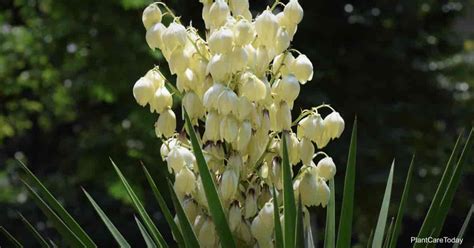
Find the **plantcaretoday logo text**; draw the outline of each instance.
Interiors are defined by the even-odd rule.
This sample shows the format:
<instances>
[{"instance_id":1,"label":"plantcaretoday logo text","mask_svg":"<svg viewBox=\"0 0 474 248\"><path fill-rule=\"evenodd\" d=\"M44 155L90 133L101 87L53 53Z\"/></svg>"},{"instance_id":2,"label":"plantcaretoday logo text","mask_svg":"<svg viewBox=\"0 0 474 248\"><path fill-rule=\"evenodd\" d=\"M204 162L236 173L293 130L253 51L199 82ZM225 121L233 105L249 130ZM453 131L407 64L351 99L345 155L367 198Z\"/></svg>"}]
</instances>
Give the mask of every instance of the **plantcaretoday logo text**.
<instances>
[{"instance_id":1,"label":"plantcaretoday logo text","mask_svg":"<svg viewBox=\"0 0 474 248\"><path fill-rule=\"evenodd\" d=\"M439 237L441 238L429 237L421 238L415 237L411 237L410 242L413 243L432 244L459 244L461 245L463 241L463 238L451 237Z\"/></svg>"}]
</instances>

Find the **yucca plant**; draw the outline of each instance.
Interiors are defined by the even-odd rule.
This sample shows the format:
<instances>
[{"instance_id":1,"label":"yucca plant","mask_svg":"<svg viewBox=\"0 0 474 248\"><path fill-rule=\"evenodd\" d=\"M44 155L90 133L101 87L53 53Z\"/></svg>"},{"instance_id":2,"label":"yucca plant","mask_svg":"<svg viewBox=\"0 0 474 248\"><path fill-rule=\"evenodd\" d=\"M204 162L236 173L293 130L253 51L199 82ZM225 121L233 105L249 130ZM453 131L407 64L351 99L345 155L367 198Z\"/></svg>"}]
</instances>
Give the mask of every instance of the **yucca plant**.
<instances>
[{"instance_id":1,"label":"yucca plant","mask_svg":"<svg viewBox=\"0 0 474 248\"><path fill-rule=\"evenodd\" d=\"M308 58L289 46L303 15L303 10L297 0L290 0L286 5L277 1L254 19L248 8L248 1L204 1L202 14L206 27L204 39L195 28L182 26L179 18L162 2L151 4L144 11L142 19L147 32L146 39L150 48L159 50L168 62L171 74L176 76L176 84L171 83L156 66L134 84L133 95L140 106L150 105L150 112L159 114L155 127L156 136L162 140L161 157L166 161L170 175L166 182L156 182L144 165L143 170L150 187L172 232L174 243L167 243L135 191L117 165L112 161L113 167L120 179L137 214L134 220L148 247L314 247L313 232L310 224L308 206L327 207L324 247L351 247L356 162L357 122L353 123L339 222L336 227L336 208L334 179L336 167L331 157L321 150L332 140L339 138L345 126L342 116L326 103L304 111L293 121L291 110L300 90L300 85L312 80L313 67ZM417 238L439 235L461 177L463 166L472 146L472 129L460 155L462 134L458 139ZM24 164L20 163L27 176L23 182L31 197L41 209L67 244L73 247L96 247L95 242ZM376 227L370 242L373 247L396 247L411 181L412 159L396 219L387 226L394 170L394 162L391 167ZM131 247L128 242L89 193L84 190L86 196L120 247ZM54 242L42 236L25 217L19 216L42 247L55 246ZM172 109L174 95L181 103L184 127L177 132L176 116ZM21 243L2 226L1 230L13 245L21 247ZM164 189L169 191L174 209L169 209L162 195ZM162 23L163 16L170 16L172 20L167 26ZM326 109L331 113L322 118L320 109ZM418 241L414 247L426 246ZM275 14L281 6L283 10Z\"/></svg>"}]
</instances>

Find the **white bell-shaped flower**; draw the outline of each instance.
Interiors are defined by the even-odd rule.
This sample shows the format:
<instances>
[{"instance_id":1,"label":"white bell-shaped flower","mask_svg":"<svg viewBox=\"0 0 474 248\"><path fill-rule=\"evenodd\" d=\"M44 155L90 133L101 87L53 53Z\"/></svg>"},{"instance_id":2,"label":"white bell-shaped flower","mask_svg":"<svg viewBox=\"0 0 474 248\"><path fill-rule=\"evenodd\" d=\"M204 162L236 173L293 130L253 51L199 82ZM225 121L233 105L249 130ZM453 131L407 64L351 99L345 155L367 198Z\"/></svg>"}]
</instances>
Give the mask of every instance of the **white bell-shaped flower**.
<instances>
[{"instance_id":1,"label":"white bell-shaped flower","mask_svg":"<svg viewBox=\"0 0 474 248\"><path fill-rule=\"evenodd\" d=\"M151 81L153 85L155 90L161 87L164 87L165 83L165 80L162 74L156 69L151 69L146 73L144 77Z\"/></svg>"},{"instance_id":2,"label":"white bell-shaped flower","mask_svg":"<svg viewBox=\"0 0 474 248\"><path fill-rule=\"evenodd\" d=\"M202 102L198 96L197 95L197 94L192 91L188 91L184 96L182 100L182 103L188 114L191 119L197 119L205 115L205 109Z\"/></svg>"},{"instance_id":3,"label":"white bell-shaped flower","mask_svg":"<svg viewBox=\"0 0 474 248\"><path fill-rule=\"evenodd\" d=\"M231 67L231 61L228 55L222 54L215 54L210 60L208 64L207 70L211 75L214 81L223 82L225 82L229 76L232 68Z\"/></svg>"},{"instance_id":4,"label":"white bell-shaped flower","mask_svg":"<svg viewBox=\"0 0 474 248\"><path fill-rule=\"evenodd\" d=\"M258 210L257 204L257 200L256 193L254 188L249 188L249 190L248 190L245 198L244 211L244 216L247 220L248 219L256 215Z\"/></svg>"},{"instance_id":5,"label":"white bell-shaped flower","mask_svg":"<svg viewBox=\"0 0 474 248\"><path fill-rule=\"evenodd\" d=\"M338 112L334 111L325 117L323 121L328 135L331 139L338 138L339 138L342 133L344 130L345 124L344 120Z\"/></svg>"},{"instance_id":6,"label":"white bell-shaped flower","mask_svg":"<svg viewBox=\"0 0 474 248\"><path fill-rule=\"evenodd\" d=\"M276 74L280 73L283 75L285 75L290 74L289 67L293 62L295 58L294 57L290 52L286 52L278 55L274 58L272 65L272 73L276 75Z\"/></svg>"},{"instance_id":7,"label":"white bell-shaped flower","mask_svg":"<svg viewBox=\"0 0 474 248\"><path fill-rule=\"evenodd\" d=\"M222 178L219 186L221 199L225 202L232 199L236 193L238 188L238 182L239 178L234 169L226 169L222 175Z\"/></svg>"},{"instance_id":8,"label":"white bell-shaped flower","mask_svg":"<svg viewBox=\"0 0 474 248\"><path fill-rule=\"evenodd\" d=\"M198 235L198 240L201 247L208 248L212 248L216 247L218 240L217 241L217 236L215 228L216 228L213 222L210 218L207 218L200 229L200 231Z\"/></svg>"},{"instance_id":9,"label":"white bell-shaped flower","mask_svg":"<svg viewBox=\"0 0 474 248\"><path fill-rule=\"evenodd\" d=\"M233 16L242 16L246 19L250 21L252 17L250 12L249 9L249 1L247 0L230 0L229 3L231 12L232 11Z\"/></svg>"},{"instance_id":10,"label":"white bell-shaped flower","mask_svg":"<svg viewBox=\"0 0 474 248\"><path fill-rule=\"evenodd\" d=\"M298 0L290 0L286 5L284 8L283 12L290 22L297 24L300 23L303 17L303 9L299 3Z\"/></svg>"},{"instance_id":11,"label":"white bell-shaped flower","mask_svg":"<svg viewBox=\"0 0 474 248\"><path fill-rule=\"evenodd\" d=\"M146 35L146 41L150 48L153 49L163 49L163 41L161 37L164 32L166 28L161 22L154 24L152 27L147 30Z\"/></svg>"},{"instance_id":12,"label":"white bell-shaped flower","mask_svg":"<svg viewBox=\"0 0 474 248\"><path fill-rule=\"evenodd\" d=\"M230 14L229 6L227 5L226 1L222 0L216 0L211 6L209 10L209 23L211 28L217 28L225 24L226 21Z\"/></svg>"},{"instance_id":13,"label":"white bell-shaped flower","mask_svg":"<svg viewBox=\"0 0 474 248\"><path fill-rule=\"evenodd\" d=\"M157 89L152 100L151 99L150 106L151 112L154 112L161 113L168 109L170 109L173 103L172 95L171 94L166 87L162 87Z\"/></svg>"},{"instance_id":14,"label":"white bell-shaped flower","mask_svg":"<svg viewBox=\"0 0 474 248\"><path fill-rule=\"evenodd\" d=\"M252 132L252 130L251 125L249 121L245 121L240 124L239 131L237 137L235 150L242 152L246 152L247 148L251 138Z\"/></svg>"},{"instance_id":15,"label":"white bell-shaped flower","mask_svg":"<svg viewBox=\"0 0 474 248\"><path fill-rule=\"evenodd\" d=\"M145 77L141 77L134 85L133 90L133 94L135 99L139 105L144 106L151 101L154 95L154 86L152 82L152 81Z\"/></svg>"},{"instance_id":16,"label":"white bell-shaped flower","mask_svg":"<svg viewBox=\"0 0 474 248\"><path fill-rule=\"evenodd\" d=\"M180 46L174 49L170 55L170 58L168 62L170 70L172 74L182 74L185 72L189 65L190 58L188 54L184 52L183 48Z\"/></svg>"},{"instance_id":17,"label":"white bell-shaped flower","mask_svg":"<svg viewBox=\"0 0 474 248\"><path fill-rule=\"evenodd\" d=\"M219 114L224 115L233 114L237 114L238 101L239 101L237 94L232 90L231 89L226 87L221 93L218 98L217 101L217 109L219 113Z\"/></svg>"},{"instance_id":18,"label":"white bell-shaped flower","mask_svg":"<svg viewBox=\"0 0 474 248\"><path fill-rule=\"evenodd\" d=\"M188 198L183 201L183 209L190 223L194 223L196 218L198 215L200 211L200 208L195 201L191 198Z\"/></svg>"},{"instance_id":19,"label":"white bell-shaped flower","mask_svg":"<svg viewBox=\"0 0 474 248\"><path fill-rule=\"evenodd\" d=\"M252 111L255 107L246 97L239 97L237 105L237 112L236 116L240 122L244 120L249 119L250 115Z\"/></svg>"},{"instance_id":20,"label":"white bell-shaped flower","mask_svg":"<svg viewBox=\"0 0 474 248\"><path fill-rule=\"evenodd\" d=\"M281 130L291 130L292 119L291 114L291 110L289 104L286 102L281 102L279 108L278 107L277 117L278 129Z\"/></svg>"},{"instance_id":21,"label":"white bell-shaped flower","mask_svg":"<svg viewBox=\"0 0 474 248\"><path fill-rule=\"evenodd\" d=\"M273 228L270 229L269 227L265 225L263 221L261 220L260 216L258 216L254 218L252 222L251 229L252 234L259 242L268 240L272 236L273 232Z\"/></svg>"},{"instance_id":22,"label":"white bell-shaped flower","mask_svg":"<svg viewBox=\"0 0 474 248\"><path fill-rule=\"evenodd\" d=\"M265 73L272 58L269 53L269 49L267 47L263 46L259 46L256 50L255 57L255 74L260 77L263 77Z\"/></svg>"},{"instance_id":23,"label":"white bell-shaped flower","mask_svg":"<svg viewBox=\"0 0 474 248\"><path fill-rule=\"evenodd\" d=\"M326 182L320 178L318 178L317 182L318 186L316 191L316 196L318 200L318 202L316 206L321 205L322 207L326 207L328 203L330 196L330 190Z\"/></svg>"},{"instance_id":24,"label":"white bell-shaped flower","mask_svg":"<svg viewBox=\"0 0 474 248\"><path fill-rule=\"evenodd\" d=\"M234 201L231 205L230 209L229 210L229 226L231 230L232 231L236 231L237 227L241 224L242 220L242 216L241 209L240 209L238 201Z\"/></svg>"},{"instance_id":25,"label":"white bell-shaped flower","mask_svg":"<svg viewBox=\"0 0 474 248\"><path fill-rule=\"evenodd\" d=\"M260 220L265 227L271 229L273 229L274 225L274 207L272 202L266 202L263 206L259 212L258 216L260 217Z\"/></svg>"},{"instance_id":26,"label":"white bell-shaped flower","mask_svg":"<svg viewBox=\"0 0 474 248\"><path fill-rule=\"evenodd\" d=\"M171 109L167 109L161 113L156 123L155 124L155 134L159 137L163 136L167 138L173 135L175 131L176 127L176 117L174 113Z\"/></svg>"},{"instance_id":27,"label":"white bell-shaped flower","mask_svg":"<svg viewBox=\"0 0 474 248\"><path fill-rule=\"evenodd\" d=\"M299 152L301 160L304 165L308 165L311 163L314 153L315 149L314 146L311 141L307 138L302 138L299 144Z\"/></svg>"},{"instance_id":28,"label":"white bell-shaped flower","mask_svg":"<svg viewBox=\"0 0 474 248\"><path fill-rule=\"evenodd\" d=\"M318 188L319 184L317 183L317 179L312 174L308 172L304 172L304 173L298 187L299 192L298 192L301 199L302 204L306 206L314 206L318 205L318 201L317 197L316 192L318 192Z\"/></svg>"},{"instance_id":29,"label":"white bell-shaped flower","mask_svg":"<svg viewBox=\"0 0 474 248\"><path fill-rule=\"evenodd\" d=\"M299 94L300 90L300 85L298 81L294 75L290 74L282 77L282 79L278 81L272 86L273 90L274 98L279 99L291 104L295 101Z\"/></svg>"},{"instance_id":30,"label":"white bell-shaped flower","mask_svg":"<svg viewBox=\"0 0 474 248\"><path fill-rule=\"evenodd\" d=\"M330 157L325 157L319 161L317 165L319 176L323 178L327 181L332 179L336 173L336 166L332 158Z\"/></svg>"},{"instance_id":31,"label":"white bell-shaped flower","mask_svg":"<svg viewBox=\"0 0 474 248\"><path fill-rule=\"evenodd\" d=\"M262 44L269 46L272 46L274 43L278 28L279 28L278 21L275 15L269 10L264 10L260 15L256 17L255 22L255 28L258 38Z\"/></svg>"},{"instance_id":32,"label":"white bell-shaped flower","mask_svg":"<svg viewBox=\"0 0 474 248\"><path fill-rule=\"evenodd\" d=\"M217 109L218 105L218 99L220 95L224 90L225 88L222 84L218 83L214 83L205 93L203 97L203 103L207 110L216 109Z\"/></svg>"},{"instance_id":33,"label":"white bell-shaped flower","mask_svg":"<svg viewBox=\"0 0 474 248\"><path fill-rule=\"evenodd\" d=\"M227 115L223 117L221 121L219 131L220 129L220 137L226 141L230 143L235 142L238 134L239 127L237 119L232 115Z\"/></svg>"},{"instance_id":34,"label":"white bell-shaped flower","mask_svg":"<svg viewBox=\"0 0 474 248\"><path fill-rule=\"evenodd\" d=\"M147 30L151 27L157 23L160 23L162 19L162 13L160 9L157 4L149 4L151 5L147 6L143 12L142 17L142 21L144 26Z\"/></svg>"},{"instance_id":35,"label":"white bell-shaped flower","mask_svg":"<svg viewBox=\"0 0 474 248\"><path fill-rule=\"evenodd\" d=\"M203 135L205 140L216 141L221 139L220 132L221 118L219 114L215 111L210 111L207 115L205 123L205 130L204 135Z\"/></svg>"},{"instance_id":36,"label":"white bell-shaped flower","mask_svg":"<svg viewBox=\"0 0 474 248\"><path fill-rule=\"evenodd\" d=\"M239 46L243 46L251 43L254 39L256 34L255 31L254 27L251 23L251 22L245 19L240 19L234 26L234 40L235 44Z\"/></svg>"},{"instance_id":37,"label":"white bell-shaped flower","mask_svg":"<svg viewBox=\"0 0 474 248\"><path fill-rule=\"evenodd\" d=\"M184 47L187 41L187 35L186 28L182 25L175 22L172 22L166 29L163 33L161 37L166 50L173 51L176 47L180 46Z\"/></svg>"},{"instance_id":38,"label":"white bell-shaped flower","mask_svg":"<svg viewBox=\"0 0 474 248\"><path fill-rule=\"evenodd\" d=\"M300 54L294 61L290 67L290 72L293 73L301 84L305 84L308 81L312 80L313 74L313 66L311 62L306 55Z\"/></svg>"},{"instance_id":39,"label":"white bell-shaped flower","mask_svg":"<svg viewBox=\"0 0 474 248\"><path fill-rule=\"evenodd\" d=\"M231 62L231 70L233 73L244 70L246 68L248 60L248 54L246 49L240 46L235 46L232 50L230 54Z\"/></svg>"},{"instance_id":40,"label":"white bell-shaped flower","mask_svg":"<svg viewBox=\"0 0 474 248\"><path fill-rule=\"evenodd\" d=\"M277 32L275 46L275 52L277 53L281 53L287 49L290 45L291 38L286 29L287 28L282 28L280 27Z\"/></svg>"},{"instance_id":41,"label":"white bell-shaped flower","mask_svg":"<svg viewBox=\"0 0 474 248\"><path fill-rule=\"evenodd\" d=\"M266 90L267 92L266 86L263 82L262 80L261 80L251 73L246 73L242 76L241 80L242 84L240 88L239 87L240 93L239 91L240 95L245 97L249 100L252 101L257 102L264 99L266 95Z\"/></svg>"},{"instance_id":42,"label":"white bell-shaped flower","mask_svg":"<svg viewBox=\"0 0 474 248\"><path fill-rule=\"evenodd\" d=\"M184 195L184 194L188 194L192 192L193 191L195 187L195 183L196 179L194 173L186 166L184 166L176 175L175 179L174 188L177 192Z\"/></svg>"},{"instance_id":43,"label":"white bell-shaped flower","mask_svg":"<svg viewBox=\"0 0 474 248\"><path fill-rule=\"evenodd\" d=\"M222 27L213 32L210 36L208 40L208 45L211 52L215 54L218 53L227 53L231 51L232 50L234 35L231 29L230 29L226 27Z\"/></svg>"}]
</instances>

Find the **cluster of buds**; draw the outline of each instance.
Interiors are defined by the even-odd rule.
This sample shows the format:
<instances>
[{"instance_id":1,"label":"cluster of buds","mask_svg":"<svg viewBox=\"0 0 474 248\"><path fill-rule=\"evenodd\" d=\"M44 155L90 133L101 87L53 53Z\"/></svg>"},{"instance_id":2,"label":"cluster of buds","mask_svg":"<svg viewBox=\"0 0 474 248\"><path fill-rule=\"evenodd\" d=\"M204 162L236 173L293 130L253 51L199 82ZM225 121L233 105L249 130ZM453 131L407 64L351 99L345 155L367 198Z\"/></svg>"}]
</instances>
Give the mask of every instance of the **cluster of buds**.
<instances>
[{"instance_id":1,"label":"cluster of buds","mask_svg":"<svg viewBox=\"0 0 474 248\"><path fill-rule=\"evenodd\" d=\"M161 155L167 163L169 172L175 175L174 188L182 203L202 247L217 247L219 243L213 222L208 211L208 205L190 142L184 132L176 132L176 116L172 109L174 93L179 97L194 126L204 126L204 132L198 133L207 164L217 184L221 201L227 213L229 225L237 240L250 246L273 247L273 202L272 187L279 194L282 190L282 135L286 136L290 165L302 165L294 177L293 183L295 194L303 202L306 219L309 215L306 208L310 206L326 206L330 195L327 181L332 179L337 171L333 159L320 150L331 140L339 137L344 129L344 121L337 111L325 104L304 111L293 121L292 114L293 105L300 92L300 86L313 79L313 66L308 57L291 48L290 44L303 17L303 10L297 0L290 0L286 5L278 1L271 7L255 15L250 12L248 0L200 0L203 5L202 16L206 28L205 37L201 37L193 26L185 27L169 8L161 2L149 5L144 11L142 19L146 30L146 40L150 48L159 50L169 64L170 72L176 76L176 85L171 84L156 66L136 82L133 88L134 97L140 106L149 105L151 111L159 114L155 127L156 135L163 140ZM332 112L323 118L318 111L325 107ZM161 22L164 15L172 16L171 23L166 25ZM324 157L315 163L318 155Z\"/></svg>"}]
</instances>

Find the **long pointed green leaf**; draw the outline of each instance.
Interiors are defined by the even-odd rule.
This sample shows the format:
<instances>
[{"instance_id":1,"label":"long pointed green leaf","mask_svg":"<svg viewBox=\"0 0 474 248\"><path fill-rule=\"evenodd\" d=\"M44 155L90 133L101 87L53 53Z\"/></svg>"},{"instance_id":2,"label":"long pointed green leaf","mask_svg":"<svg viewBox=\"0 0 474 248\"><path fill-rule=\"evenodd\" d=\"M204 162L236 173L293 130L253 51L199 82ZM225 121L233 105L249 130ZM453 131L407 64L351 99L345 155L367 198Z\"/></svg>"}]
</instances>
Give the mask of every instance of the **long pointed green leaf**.
<instances>
[{"instance_id":1,"label":"long pointed green leaf","mask_svg":"<svg viewBox=\"0 0 474 248\"><path fill-rule=\"evenodd\" d=\"M184 239L182 235L180 230L175 222L171 213L163 197L157 187L154 180L153 179L148 171L144 165L142 165L144 172L155 197L166 220L171 229L172 232L177 242L179 247L184 247L185 245Z\"/></svg>"},{"instance_id":2,"label":"long pointed green leaf","mask_svg":"<svg viewBox=\"0 0 474 248\"><path fill-rule=\"evenodd\" d=\"M295 246L293 247L304 247L304 231L303 214L303 210L301 201L301 197L299 197L298 200L297 216L296 221L295 240Z\"/></svg>"},{"instance_id":3,"label":"long pointed green leaf","mask_svg":"<svg viewBox=\"0 0 474 248\"><path fill-rule=\"evenodd\" d=\"M193 127L190 119L186 111L183 111L184 113L186 125L191 141L194 153L197 163L201 179L211 215L213 219L214 223L218 228L216 230L219 236L222 247L231 248L236 247L234 240L223 209L222 204L218 195L215 184L206 162L197 137Z\"/></svg>"},{"instance_id":4,"label":"long pointed green leaf","mask_svg":"<svg viewBox=\"0 0 474 248\"><path fill-rule=\"evenodd\" d=\"M13 246L18 248L22 248L24 246L11 234L2 226L0 226L0 232L2 232L7 238L11 244Z\"/></svg>"},{"instance_id":5,"label":"long pointed green leaf","mask_svg":"<svg viewBox=\"0 0 474 248\"><path fill-rule=\"evenodd\" d=\"M137 217L136 216L134 217L137 224L146 244L147 248L156 248L156 246L153 240L150 236L146 229Z\"/></svg>"},{"instance_id":6,"label":"long pointed green leaf","mask_svg":"<svg viewBox=\"0 0 474 248\"><path fill-rule=\"evenodd\" d=\"M343 248L350 247L352 228L353 209L354 203L354 190L355 186L356 162L357 138L357 119L355 119L353 126L348 156L346 170L343 195L339 225L337 240L337 248Z\"/></svg>"},{"instance_id":7,"label":"long pointed green leaf","mask_svg":"<svg viewBox=\"0 0 474 248\"><path fill-rule=\"evenodd\" d=\"M394 162L393 160L391 167L383 199L378 219L374 235L374 239L372 245L373 248L378 248L382 247L383 241L386 225L388 213L390 202L391 194L393 179L394 166Z\"/></svg>"},{"instance_id":8,"label":"long pointed green leaf","mask_svg":"<svg viewBox=\"0 0 474 248\"><path fill-rule=\"evenodd\" d=\"M458 161L455 168L444 195L441 201L441 204L435 216L434 225L434 237L438 237L441 231L448 213L450 207L454 198L454 196L461 180L461 176L465 165L466 159L469 155L472 149L474 127L470 132L462 152ZM428 246L432 246L431 244Z\"/></svg>"},{"instance_id":9,"label":"long pointed green leaf","mask_svg":"<svg viewBox=\"0 0 474 248\"><path fill-rule=\"evenodd\" d=\"M459 153L460 147L460 141L462 137L464 132L460 132L462 133L459 135L452 152L446 166L440 182L437 188L434 196L417 237L422 238L427 237L432 231L434 227L435 217L437 213L443 196L447 186L448 186L451 176L454 170L453 169L457 154ZM415 243L413 247L416 248L420 248L425 246L425 244Z\"/></svg>"},{"instance_id":10,"label":"long pointed green leaf","mask_svg":"<svg viewBox=\"0 0 474 248\"><path fill-rule=\"evenodd\" d=\"M50 247L48 243L41 235L31 223L20 213L18 213L19 216L22 221L26 226L31 233L35 238L37 240L41 247L45 248L49 248Z\"/></svg>"},{"instance_id":11,"label":"long pointed green leaf","mask_svg":"<svg viewBox=\"0 0 474 248\"><path fill-rule=\"evenodd\" d=\"M186 238L184 241L186 245L186 247L199 247L199 243L189 220L176 194L170 181L168 181L168 185L171 195L172 200L175 207L176 213L177 214L179 223L184 236Z\"/></svg>"},{"instance_id":12,"label":"long pointed green leaf","mask_svg":"<svg viewBox=\"0 0 474 248\"><path fill-rule=\"evenodd\" d=\"M162 235L154 224L151 218L146 211L142 203L139 199L130 185L116 164L111 160L113 166L128 194L132 201L134 207L143 221L145 226L149 232L151 236L155 242L157 244L161 247L168 247L168 246Z\"/></svg>"},{"instance_id":13,"label":"long pointed green leaf","mask_svg":"<svg viewBox=\"0 0 474 248\"><path fill-rule=\"evenodd\" d=\"M44 197L44 199L49 205L59 216L64 222L77 236L86 247L97 247L97 246L90 237L78 223L56 199L27 166L22 162L18 160L22 168L26 173L32 184L38 189L40 194Z\"/></svg>"},{"instance_id":14,"label":"long pointed green leaf","mask_svg":"<svg viewBox=\"0 0 474 248\"><path fill-rule=\"evenodd\" d=\"M120 247L127 248L131 247L130 246L123 236L111 221L105 213L85 189L83 189L83 191L86 196L89 200L99 216L102 220Z\"/></svg>"},{"instance_id":15,"label":"long pointed green leaf","mask_svg":"<svg viewBox=\"0 0 474 248\"><path fill-rule=\"evenodd\" d=\"M279 210L278 197L276 193L275 187L273 185L273 195L274 215L274 220L275 244L275 248L283 248L284 243L283 239L283 235L281 226Z\"/></svg>"},{"instance_id":16,"label":"long pointed green leaf","mask_svg":"<svg viewBox=\"0 0 474 248\"><path fill-rule=\"evenodd\" d=\"M459 239L463 239L464 235L473 213L474 213L474 204L472 204L470 209L461 228L459 233L457 237ZM458 248L460 244L459 243L455 243L453 246L453 248Z\"/></svg>"},{"instance_id":17,"label":"long pointed green leaf","mask_svg":"<svg viewBox=\"0 0 474 248\"><path fill-rule=\"evenodd\" d=\"M33 189L27 182L22 180L23 183L26 187L31 196L37 205L52 223L55 228L58 232L65 240L69 244L74 247L85 247L85 245L76 235L47 204Z\"/></svg>"},{"instance_id":18,"label":"long pointed green leaf","mask_svg":"<svg viewBox=\"0 0 474 248\"><path fill-rule=\"evenodd\" d=\"M415 156L413 156L410 164L406 179L404 188L401 199L396 219L391 237L389 248L396 248L396 246L401 227L401 222L402 224L405 208L405 207L408 197L410 189L412 179L412 175L414 160Z\"/></svg>"},{"instance_id":19,"label":"long pointed green leaf","mask_svg":"<svg viewBox=\"0 0 474 248\"><path fill-rule=\"evenodd\" d=\"M390 223L390 224L385 236L385 240L383 246L384 248L388 248L389 246L392 233L394 223L394 219L392 216Z\"/></svg>"},{"instance_id":20,"label":"long pointed green leaf","mask_svg":"<svg viewBox=\"0 0 474 248\"><path fill-rule=\"evenodd\" d=\"M286 135L284 134L282 139L283 143L282 148L282 160L283 192L284 214L284 240L285 248L289 248L294 247L295 243L296 216L297 214L295 199L293 188L293 184L291 176L291 166L289 162L288 151L286 139Z\"/></svg>"},{"instance_id":21,"label":"long pointed green leaf","mask_svg":"<svg viewBox=\"0 0 474 248\"><path fill-rule=\"evenodd\" d=\"M324 240L324 248L334 248L335 246L335 232L336 228L335 223L335 193L334 178L329 181L330 194L330 198L327 206L326 213L325 239Z\"/></svg>"}]
</instances>

